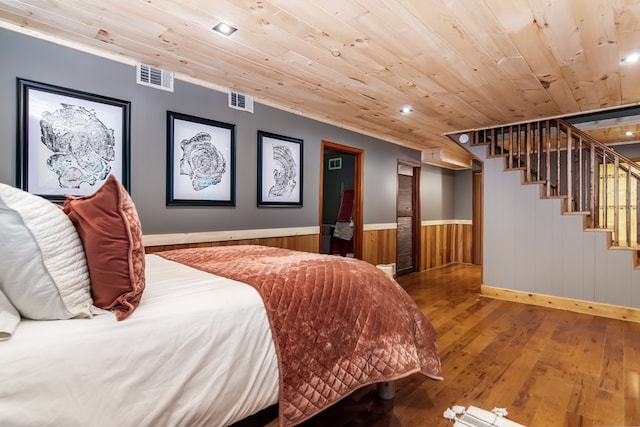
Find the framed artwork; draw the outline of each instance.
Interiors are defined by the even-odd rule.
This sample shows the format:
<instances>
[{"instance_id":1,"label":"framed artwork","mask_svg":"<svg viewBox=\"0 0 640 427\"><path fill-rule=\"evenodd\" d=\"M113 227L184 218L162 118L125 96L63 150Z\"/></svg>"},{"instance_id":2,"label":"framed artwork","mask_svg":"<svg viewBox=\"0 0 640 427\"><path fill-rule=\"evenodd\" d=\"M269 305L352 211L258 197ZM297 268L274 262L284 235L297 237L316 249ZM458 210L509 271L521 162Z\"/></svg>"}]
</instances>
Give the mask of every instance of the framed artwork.
<instances>
[{"instance_id":1,"label":"framed artwork","mask_svg":"<svg viewBox=\"0 0 640 427\"><path fill-rule=\"evenodd\" d=\"M273 206L286 207L303 207L303 167L302 163L303 153L303 140L274 134L258 130L258 206L263 207Z\"/></svg>"},{"instance_id":2,"label":"framed artwork","mask_svg":"<svg viewBox=\"0 0 640 427\"><path fill-rule=\"evenodd\" d=\"M235 206L235 125L169 111L167 111L167 205L180 206Z\"/></svg>"},{"instance_id":3,"label":"framed artwork","mask_svg":"<svg viewBox=\"0 0 640 427\"><path fill-rule=\"evenodd\" d=\"M18 136L17 159L17 186L26 191L43 196L55 202L63 202L65 194L79 196L93 194L106 180L109 174L113 174L129 191L130 111L130 102L18 78Z\"/></svg>"}]
</instances>

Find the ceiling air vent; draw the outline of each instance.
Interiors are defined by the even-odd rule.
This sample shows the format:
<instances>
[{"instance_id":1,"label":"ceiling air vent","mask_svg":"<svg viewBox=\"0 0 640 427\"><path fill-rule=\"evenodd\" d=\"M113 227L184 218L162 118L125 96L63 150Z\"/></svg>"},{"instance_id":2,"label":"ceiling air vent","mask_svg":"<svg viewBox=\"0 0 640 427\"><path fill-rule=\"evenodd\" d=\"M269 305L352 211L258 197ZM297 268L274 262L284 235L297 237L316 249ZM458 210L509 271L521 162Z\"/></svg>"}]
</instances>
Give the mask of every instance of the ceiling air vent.
<instances>
[{"instance_id":1,"label":"ceiling air vent","mask_svg":"<svg viewBox=\"0 0 640 427\"><path fill-rule=\"evenodd\" d=\"M143 64L138 64L136 72L137 76L137 83L142 85L149 86L168 91L173 92L174 81L173 77L173 73L168 71Z\"/></svg>"},{"instance_id":2,"label":"ceiling air vent","mask_svg":"<svg viewBox=\"0 0 640 427\"><path fill-rule=\"evenodd\" d=\"M236 92L230 92L229 94L228 101L229 107L232 108L253 113L254 109L253 104L253 97L248 95L241 94Z\"/></svg>"}]
</instances>

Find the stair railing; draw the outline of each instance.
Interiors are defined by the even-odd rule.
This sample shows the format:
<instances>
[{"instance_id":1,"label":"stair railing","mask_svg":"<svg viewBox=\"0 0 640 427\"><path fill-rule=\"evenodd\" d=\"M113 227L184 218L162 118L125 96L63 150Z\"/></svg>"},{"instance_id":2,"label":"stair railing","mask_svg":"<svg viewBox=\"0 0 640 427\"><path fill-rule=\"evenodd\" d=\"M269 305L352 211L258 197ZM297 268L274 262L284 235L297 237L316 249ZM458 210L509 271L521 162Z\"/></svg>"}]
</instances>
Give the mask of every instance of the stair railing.
<instances>
[{"instance_id":1,"label":"stair railing","mask_svg":"<svg viewBox=\"0 0 640 427\"><path fill-rule=\"evenodd\" d=\"M560 119L550 119L541 121L510 125L474 131L470 143L477 145L488 145L489 157L501 156L505 158L505 168L509 170L521 170L523 183L536 183L542 185L541 196L548 198L556 197L564 199L563 210L567 213L584 214L586 228L610 231L612 247L640 250L640 216L637 211L640 204L640 166L611 148L601 143L583 131Z\"/></svg>"}]
</instances>

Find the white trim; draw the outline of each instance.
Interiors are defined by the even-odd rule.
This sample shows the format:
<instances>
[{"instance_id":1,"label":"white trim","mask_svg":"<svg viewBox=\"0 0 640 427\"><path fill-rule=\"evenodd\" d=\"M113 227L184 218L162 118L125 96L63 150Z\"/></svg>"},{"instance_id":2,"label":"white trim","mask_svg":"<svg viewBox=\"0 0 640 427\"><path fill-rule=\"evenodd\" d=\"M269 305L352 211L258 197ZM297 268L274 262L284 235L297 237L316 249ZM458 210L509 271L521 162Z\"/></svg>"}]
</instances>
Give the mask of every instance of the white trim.
<instances>
[{"instance_id":1,"label":"white trim","mask_svg":"<svg viewBox=\"0 0 640 427\"><path fill-rule=\"evenodd\" d=\"M223 231L202 232L184 233L143 235L143 246L156 246L186 244L208 242L230 241L248 239L294 236L320 234L318 226L310 226L308 227L301 227L262 229Z\"/></svg>"},{"instance_id":2,"label":"white trim","mask_svg":"<svg viewBox=\"0 0 640 427\"><path fill-rule=\"evenodd\" d=\"M453 219L455 220L426 220L421 222L422 227L423 226L446 225L472 225L472 220L457 220Z\"/></svg>"},{"instance_id":3,"label":"white trim","mask_svg":"<svg viewBox=\"0 0 640 427\"><path fill-rule=\"evenodd\" d=\"M397 223L379 223L377 224L364 224L363 229L363 231L373 231L380 230L393 229L397 229Z\"/></svg>"}]
</instances>

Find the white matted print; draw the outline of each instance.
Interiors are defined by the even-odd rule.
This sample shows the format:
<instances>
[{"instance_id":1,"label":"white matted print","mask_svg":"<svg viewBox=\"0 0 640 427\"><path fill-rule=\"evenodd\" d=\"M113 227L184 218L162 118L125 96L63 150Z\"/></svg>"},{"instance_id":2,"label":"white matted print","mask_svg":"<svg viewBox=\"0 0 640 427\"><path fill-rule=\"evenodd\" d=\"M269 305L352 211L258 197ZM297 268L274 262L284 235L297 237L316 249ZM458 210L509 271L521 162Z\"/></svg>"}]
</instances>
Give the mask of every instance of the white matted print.
<instances>
[{"instance_id":1,"label":"white matted print","mask_svg":"<svg viewBox=\"0 0 640 427\"><path fill-rule=\"evenodd\" d=\"M19 138L17 184L23 189L58 202L63 201L65 194L80 196L92 194L105 182L109 174L113 174L128 190L129 183L130 102L18 78Z\"/></svg>"},{"instance_id":2,"label":"white matted print","mask_svg":"<svg viewBox=\"0 0 640 427\"><path fill-rule=\"evenodd\" d=\"M258 130L258 206L303 207L303 167L302 163L303 153L303 140L270 133Z\"/></svg>"},{"instance_id":3,"label":"white matted print","mask_svg":"<svg viewBox=\"0 0 640 427\"><path fill-rule=\"evenodd\" d=\"M167 205L208 205L235 206L235 125L168 111L167 116Z\"/></svg>"}]
</instances>

